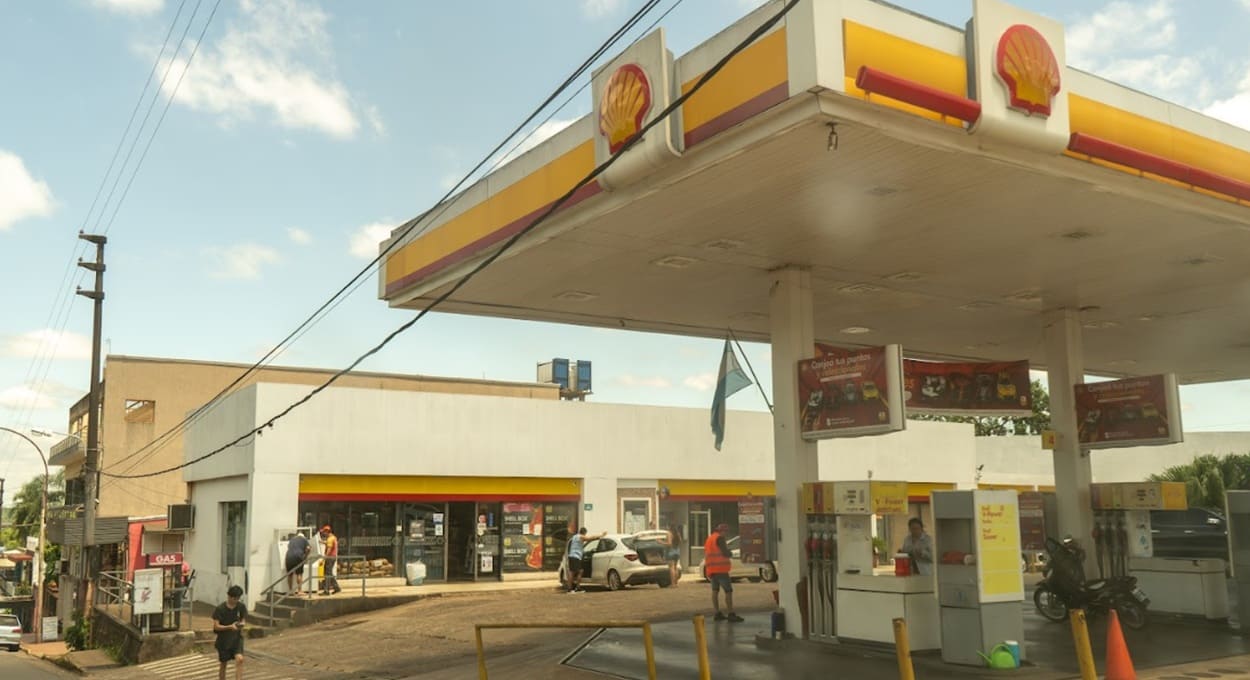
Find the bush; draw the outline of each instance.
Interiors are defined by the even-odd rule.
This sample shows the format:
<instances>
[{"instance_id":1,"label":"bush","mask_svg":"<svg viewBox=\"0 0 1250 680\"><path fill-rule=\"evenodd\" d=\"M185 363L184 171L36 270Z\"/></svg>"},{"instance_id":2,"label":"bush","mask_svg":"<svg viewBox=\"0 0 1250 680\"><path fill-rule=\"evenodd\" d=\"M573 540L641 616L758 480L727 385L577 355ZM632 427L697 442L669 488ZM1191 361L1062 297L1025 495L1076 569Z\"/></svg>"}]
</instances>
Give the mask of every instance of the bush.
<instances>
[{"instance_id":1,"label":"bush","mask_svg":"<svg viewBox=\"0 0 1250 680\"><path fill-rule=\"evenodd\" d=\"M91 624L90 619L82 617L81 613L75 613L73 624L65 631L65 643L70 649L77 650L82 650L90 648L91 636Z\"/></svg>"}]
</instances>

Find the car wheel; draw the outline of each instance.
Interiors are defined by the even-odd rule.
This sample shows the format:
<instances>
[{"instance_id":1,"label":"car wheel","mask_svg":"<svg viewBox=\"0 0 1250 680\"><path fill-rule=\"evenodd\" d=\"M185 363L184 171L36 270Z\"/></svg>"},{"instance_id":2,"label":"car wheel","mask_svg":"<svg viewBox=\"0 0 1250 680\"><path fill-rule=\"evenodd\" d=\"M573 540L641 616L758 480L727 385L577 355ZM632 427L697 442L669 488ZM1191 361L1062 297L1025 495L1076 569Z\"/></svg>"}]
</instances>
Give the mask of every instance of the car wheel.
<instances>
[{"instance_id":1,"label":"car wheel","mask_svg":"<svg viewBox=\"0 0 1250 680\"><path fill-rule=\"evenodd\" d=\"M774 563L768 561L760 570L760 574L763 581L770 583L776 582L779 577Z\"/></svg>"},{"instance_id":2,"label":"car wheel","mask_svg":"<svg viewBox=\"0 0 1250 680\"><path fill-rule=\"evenodd\" d=\"M619 574L616 570L610 570L607 575L607 583L609 590L616 591L623 589L624 585Z\"/></svg>"}]
</instances>

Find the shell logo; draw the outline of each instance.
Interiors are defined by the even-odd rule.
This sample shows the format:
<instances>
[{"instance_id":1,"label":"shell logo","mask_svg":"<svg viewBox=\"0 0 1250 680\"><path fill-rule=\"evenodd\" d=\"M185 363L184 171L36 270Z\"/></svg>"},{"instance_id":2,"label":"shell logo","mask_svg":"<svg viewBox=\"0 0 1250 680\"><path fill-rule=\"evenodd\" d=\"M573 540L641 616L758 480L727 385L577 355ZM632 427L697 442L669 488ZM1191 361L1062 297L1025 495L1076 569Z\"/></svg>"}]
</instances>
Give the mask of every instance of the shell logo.
<instances>
[{"instance_id":1,"label":"shell logo","mask_svg":"<svg viewBox=\"0 0 1250 680\"><path fill-rule=\"evenodd\" d=\"M652 96L650 83L644 71L639 65L631 63L622 66L615 71L604 88L599 110L599 130L608 140L610 153L616 153L627 141L641 130L644 120L652 107Z\"/></svg>"},{"instance_id":2,"label":"shell logo","mask_svg":"<svg viewBox=\"0 0 1250 680\"><path fill-rule=\"evenodd\" d=\"M1060 67L1050 46L1044 37L1033 27L1017 23L1005 30L998 43L996 58L997 73L1006 85L1010 96L1010 106L1030 114L1050 116L1053 97L1060 91L1061 75Z\"/></svg>"}]
</instances>

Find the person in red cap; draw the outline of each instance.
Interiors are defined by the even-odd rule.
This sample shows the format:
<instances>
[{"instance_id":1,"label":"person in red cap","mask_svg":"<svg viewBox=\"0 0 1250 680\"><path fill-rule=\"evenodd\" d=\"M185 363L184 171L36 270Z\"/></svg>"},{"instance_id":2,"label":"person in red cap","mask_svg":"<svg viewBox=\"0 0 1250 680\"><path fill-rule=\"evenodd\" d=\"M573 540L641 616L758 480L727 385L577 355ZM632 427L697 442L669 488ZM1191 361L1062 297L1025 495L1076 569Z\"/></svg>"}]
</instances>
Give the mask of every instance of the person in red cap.
<instances>
[{"instance_id":1,"label":"person in red cap","mask_svg":"<svg viewBox=\"0 0 1250 680\"><path fill-rule=\"evenodd\" d=\"M727 620L731 622L742 622L744 619L736 614L733 602L733 588L730 576L732 554L727 545L725 535L728 531L728 525L722 522L708 537L704 545L704 566L706 575L712 586L712 599L715 611L715 620ZM719 601L719 591L724 590L728 615L722 613Z\"/></svg>"},{"instance_id":2,"label":"person in red cap","mask_svg":"<svg viewBox=\"0 0 1250 680\"><path fill-rule=\"evenodd\" d=\"M321 527L320 534L321 539L325 546L324 559L324 575L322 581L322 595L327 596L341 592L335 573L339 548L338 539L332 532L331 525L327 524Z\"/></svg>"}]
</instances>

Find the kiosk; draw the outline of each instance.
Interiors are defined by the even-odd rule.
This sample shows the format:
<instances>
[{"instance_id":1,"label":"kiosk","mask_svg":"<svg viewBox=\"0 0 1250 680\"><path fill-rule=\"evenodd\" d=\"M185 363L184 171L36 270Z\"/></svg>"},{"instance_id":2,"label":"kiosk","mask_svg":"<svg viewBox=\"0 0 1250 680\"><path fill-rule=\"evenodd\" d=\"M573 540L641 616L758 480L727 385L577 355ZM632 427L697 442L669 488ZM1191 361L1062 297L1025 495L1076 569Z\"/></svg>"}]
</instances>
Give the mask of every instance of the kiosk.
<instances>
[{"instance_id":1,"label":"kiosk","mask_svg":"<svg viewBox=\"0 0 1250 680\"><path fill-rule=\"evenodd\" d=\"M1184 482L1142 482L1137 483L1104 483L1091 485L1091 502L1095 512L1094 549L1089 555L1096 560L1099 577L1131 575L1138 579L1138 586L1151 598L1151 609L1160 612L1200 616L1215 620L1229 618L1229 608L1224 561L1219 559L1162 558L1154 556L1151 511L1183 511L1188 508Z\"/></svg>"},{"instance_id":2,"label":"kiosk","mask_svg":"<svg viewBox=\"0 0 1250 680\"><path fill-rule=\"evenodd\" d=\"M912 650L936 649L940 646L937 602L933 575L874 574L872 525L875 516L905 514L907 509L907 483L876 480L833 483L836 536L836 610L849 613L837 619L837 638L884 643L894 643L893 621L896 617L906 619Z\"/></svg>"},{"instance_id":3,"label":"kiosk","mask_svg":"<svg viewBox=\"0 0 1250 680\"><path fill-rule=\"evenodd\" d=\"M1023 616L1024 585L1020 565L1020 543L1017 495L1015 491L976 490L972 491L936 491L932 493L937 561L935 566L940 614L942 660L950 663L983 666L982 652L987 653L997 645L1007 641L1017 642L1022 659L1024 655Z\"/></svg>"}]
</instances>

